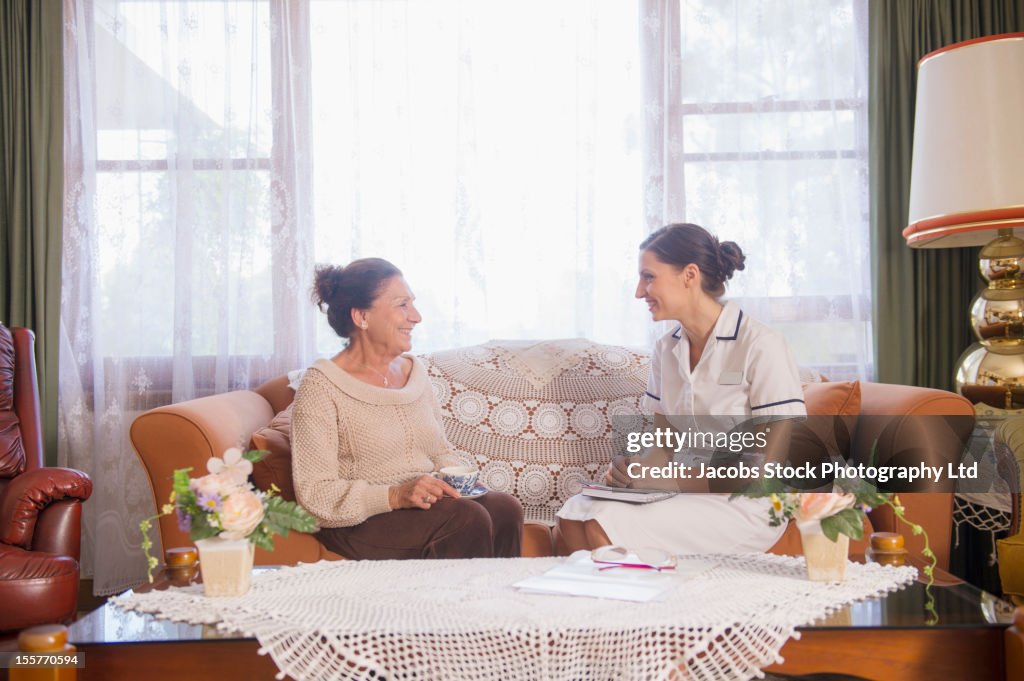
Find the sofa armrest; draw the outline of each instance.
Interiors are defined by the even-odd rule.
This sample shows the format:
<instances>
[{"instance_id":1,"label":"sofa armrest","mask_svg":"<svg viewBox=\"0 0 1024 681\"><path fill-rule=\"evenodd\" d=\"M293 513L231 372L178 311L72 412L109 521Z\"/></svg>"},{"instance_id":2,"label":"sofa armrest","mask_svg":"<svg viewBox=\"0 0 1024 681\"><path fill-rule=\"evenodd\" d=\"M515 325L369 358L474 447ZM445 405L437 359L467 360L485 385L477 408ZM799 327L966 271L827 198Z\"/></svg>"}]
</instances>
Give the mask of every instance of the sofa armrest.
<instances>
[{"instance_id":1,"label":"sofa armrest","mask_svg":"<svg viewBox=\"0 0 1024 681\"><path fill-rule=\"evenodd\" d=\"M864 382L862 386L862 404L854 440L854 457L857 462L911 465L919 463L945 468L948 463L960 461L974 426L975 414L972 404L962 396L948 391L910 386ZM899 497L905 508L907 520L922 526L928 534L930 546L936 556L939 568L948 569L952 534L953 493L956 480L944 477L939 483L924 480L899 490ZM891 531L904 535L908 550L918 554L924 546L923 537L911 535L909 526L899 522L889 507L881 507L870 514L875 531Z\"/></svg>"},{"instance_id":2,"label":"sofa armrest","mask_svg":"<svg viewBox=\"0 0 1024 681\"><path fill-rule=\"evenodd\" d=\"M156 509L168 502L173 482L173 470L190 467L198 476L205 472L207 461L212 455L220 456L230 447L246 448L253 432L268 423L274 415L273 408L261 395L249 390L240 390L186 401L150 410L137 417L130 428L130 440L148 475ZM192 545L191 539L177 527L176 518L172 515L161 517L158 524L163 547Z\"/></svg>"},{"instance_id":3,"label":"sofa armrest","mask_svg":"<svg viewBox=\"0 0 1024 681\"><path fill-rule=\"evenodd\" d=\"M33 547L33 538L41 512L51 504L67 499L80 502L88 499L92 491L92 481L85 473L73 469L50 467L28 470L10 481L0 499L0 542L28 550Z\"/></svg>"},{"instance_id":4,"label":"sofa armrest","mask_svg":"<svg viewBox=\"0 0 1024 681\"><path fill-rule=\"evenodd\" d=\"M867 382L861 382L862 402L860 415L879 415L886 416L909 415L920 416L937 415L942 416L949 415L970 417L972 426L975 414L972 403L962 396L952 392L936 389L902 385Z\"/></svg>"},{"instance_id":5,"label":"sofa armrest","mask_svg":"<svg viewBox=\"0 0 1024 681\"><path fill-rule=\"evenodd\" d=\"M862 404L855 431L851 455L854 462L866 465L939 466L945 471L948 464L961 461L974 426L975 416L972 404L961 396L943 390L866 382L862 384ZM903 483L897 492L954 492L956 479L943 475L939 481L923 477L912 483Z\"/></svg>"},{"instance_id":6,"label":"sofa armrest","mask_svg":"<svg viewBox=\"0 0 1024 681\"><path fill-rule=\"evenodd\" d=\"M32 541L32 550L66 556L80 560L81 548L81 531L82 501L66 499L51 504L40 512Z\"/></svg>"}]
</instances>

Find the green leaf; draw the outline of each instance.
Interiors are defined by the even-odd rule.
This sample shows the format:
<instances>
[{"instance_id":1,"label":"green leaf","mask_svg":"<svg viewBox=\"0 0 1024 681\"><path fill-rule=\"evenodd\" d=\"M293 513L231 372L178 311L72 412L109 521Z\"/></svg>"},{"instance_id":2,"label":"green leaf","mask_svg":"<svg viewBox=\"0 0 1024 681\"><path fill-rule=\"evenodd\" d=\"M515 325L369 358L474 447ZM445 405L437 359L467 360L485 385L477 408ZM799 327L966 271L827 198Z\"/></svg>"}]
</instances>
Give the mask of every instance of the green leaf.
<instances>
[{"instance_id":1,"label":"green leaf","mask_svg":"<svg viewBox=\"0 0 1024 681\"><path fill-rule=\"evenodd\" d=\"M267 499L264 522L271 532L286 535L288 530L295 530L301 532L315 532L318 528L315 519L294 502L284 500L276 496Z\"/></svg>"},{"instance_id":2,"label":"green leaf","mask_svg":"<svg viewBox=\"0 0 1024 681\"><path fill-rule=\"evenodd\" d=\"M863 517L861 512L854 508L850 508L830 517L826 518L821 521L822 530L826 537L832 541L836 541L839 534L843 534L854 539L861 539L863 535Z\"/></svg>"},{"instance_id":3,"label":"green leaf","mask_svg":"<svg viewBox=\"0 0 1024 681\"><path fill-rule=\"evenodd\" d=\"M249 535L249 540L258 547L268 551L273 551L273 541L271 533L266 533L258 529L258 530Z\"/></svg>"},{"instance_id":4,"label":"green leaf","mask_svg":"<svg viewBox=\"0 0 1024 681\"><path fill-rule=\"evenodd\" d=\"M210 538L217 535L222 531L220 528L212 526L208 521L208 514L199 512L192 514L192 523L190 533L190 537L194 540Z\"/></svg>"},{"instance_id":5,"label":"green leaf","mask_svg":"<svg viewBox=\"0 0 1024 681\"><path fill-rule=\"evenodd\" d=\"M877 491L872 489L872 490L859 493L857 496L859 503L864 504L872 508L877 508L887 503L890 499L890 495L886 493L882 493Z\"/></svg>"},{"instance_id":6,"label":"green leaf","mask_svg":"<svg viewBox=\"0 0 1024 681\"><path fill-rule=\"evenodd\" d=\"M268 450L251 450L242 454L243 458L255 464L271 454Z\"/></svg>"},{"instance_id":7,"label":"green leaf","mask_svg":"<svg viewBox=\"0 0 1024 681\"><path fill-rule=\"evenodd\" d=\"M190 479L188 474L193 469L189 467L190 468L176 469L173 474L173 481L172 488L175 495L175 503L181 503L184 497L189 497L195 498L189 487L189 483Z\"/></svg>"},{"instance_id":8,"label":"green leaf","mask_svg":"<svg viewBox=\"0 0 1024 681\"><path fill-rule=\"evenodd\" d=\"M839 533L839 523L834 516L820 520L822 531L826 538L833 542L837 540Z\"/></svg>"}]
</instances>

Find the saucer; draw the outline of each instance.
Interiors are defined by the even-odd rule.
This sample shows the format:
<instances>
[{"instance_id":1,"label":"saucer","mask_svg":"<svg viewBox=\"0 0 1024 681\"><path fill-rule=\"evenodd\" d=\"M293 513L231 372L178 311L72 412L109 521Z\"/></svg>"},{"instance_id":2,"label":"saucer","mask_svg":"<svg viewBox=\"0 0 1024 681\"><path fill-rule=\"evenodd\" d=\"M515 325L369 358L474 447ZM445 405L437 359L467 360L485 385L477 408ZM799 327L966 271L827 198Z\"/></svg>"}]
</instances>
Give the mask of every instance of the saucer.
<instances>
[{"instance_id":1,"label":"saucer","mask_svg":"<svg viewBox=\"0 0 1024 681\"><path fill-rule=\"evenodd\" d=\"M486 494L490 490L480 483L476 483L470 493L463 493L460 498L469 499L473 499L478 498Z\"/></svg>"}]
</instances>

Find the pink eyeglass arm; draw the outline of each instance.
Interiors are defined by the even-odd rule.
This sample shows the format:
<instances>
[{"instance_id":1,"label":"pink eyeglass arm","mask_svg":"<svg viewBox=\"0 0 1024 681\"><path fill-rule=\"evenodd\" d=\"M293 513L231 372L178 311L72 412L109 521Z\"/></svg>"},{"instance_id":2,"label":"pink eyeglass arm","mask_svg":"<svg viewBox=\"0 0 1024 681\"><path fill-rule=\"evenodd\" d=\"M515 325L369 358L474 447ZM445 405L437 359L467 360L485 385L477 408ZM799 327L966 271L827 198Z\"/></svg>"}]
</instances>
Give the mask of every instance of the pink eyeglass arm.
<instances>
[{"instance_id":1,"label":"pink eyeglass arm","mask_svg":"<svg viewBox=\"0 0 1024 681\"><path fill-rule=\"evenodd\" d=\"M610 561L592 561L605 566L597 568L601 571L620 567L638 569L650 569L658 571L674 570L676 566L656 566L640 563L621 563Z\"/></svg>"}]
</instances>

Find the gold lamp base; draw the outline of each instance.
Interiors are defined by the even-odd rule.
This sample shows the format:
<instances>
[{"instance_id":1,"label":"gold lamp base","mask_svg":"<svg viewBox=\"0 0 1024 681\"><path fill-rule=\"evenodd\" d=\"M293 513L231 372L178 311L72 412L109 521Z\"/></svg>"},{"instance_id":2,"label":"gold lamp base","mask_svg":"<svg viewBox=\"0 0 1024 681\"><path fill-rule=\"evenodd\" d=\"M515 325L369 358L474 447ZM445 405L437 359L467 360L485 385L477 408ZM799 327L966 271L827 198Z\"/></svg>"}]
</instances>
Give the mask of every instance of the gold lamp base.
<instances>
[{"instance_id":1,"label":"gold lamp base","mask_svg":"<svg viewBox=\"0 0 1024 681\"><path fill-rule=\"evenodd\" d=\"M982 248L979 257L979 270L988 285L975 298L971 306L971 326L978 340L961 355L955 367L956 388L973 402L982 402L1008 408L1024 407L1024 275L1024 240L1014 237L1012 229L1001 229L998 237Z\"/></svg>"}]
</instances>

